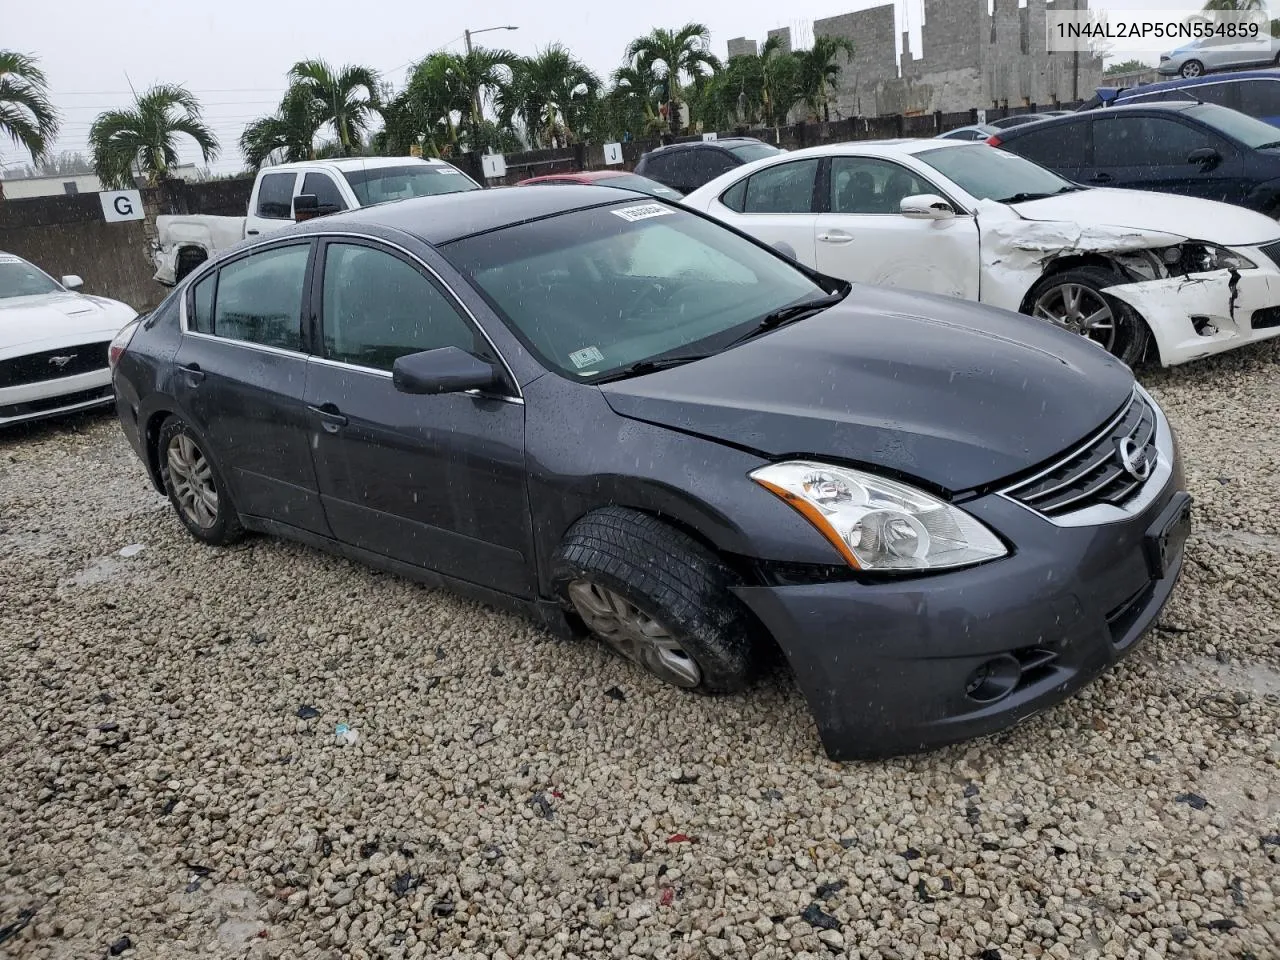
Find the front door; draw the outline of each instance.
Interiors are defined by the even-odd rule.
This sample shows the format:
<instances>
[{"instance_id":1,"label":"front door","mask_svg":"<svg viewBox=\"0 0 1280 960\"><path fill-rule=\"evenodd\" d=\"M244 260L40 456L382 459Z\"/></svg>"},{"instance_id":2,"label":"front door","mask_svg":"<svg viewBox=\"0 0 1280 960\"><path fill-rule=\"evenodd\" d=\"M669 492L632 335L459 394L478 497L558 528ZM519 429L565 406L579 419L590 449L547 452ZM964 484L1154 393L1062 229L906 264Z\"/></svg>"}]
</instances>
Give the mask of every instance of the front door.
<instances>
[{"instance_id":1,"label":"front door","mask_svg":"<svg viewBox=\"0 0 1280 960\"><path fill-rule=\"evenodd\" d=\"M902 198L923 194L941 195L939 189L920 176L895 162L871 157L839 156L831 158L828 211L816 217L816 268L823 273L843 279L977 300L979 292L979 242L974 217L962 213L946 220L910 220L899 211Z\"/></svg>"},{"instance_id":2,"label":"front door","mask_svg":"<svg viewBox=\"0 0 1280 960\"><path fill-rule=\"evenodd\" d=\"M407 395L394 389L391 372L395 358L451 345L498 361L487 341L452 298L421 265L400 252L371 243L330 240L322 246L312 293L320 302L322 355L308 364L304 397L311 416L312 451L325 513L337 539L369 551L518 596L532 596L535 588L531 521L525 477L524 407L513 384L503 396L469 394Z\"/></svg>"},{"instance_id":3,"label":"front door","mask_svg":"<svg viewBox=\"0 0 1280 960\"><path fill-rule=\"evenodd\" d=\"M1096 117L1093 122L1094 172L1085 181L1093 184L1180 194L1229 203L1240 203L1246 196L1245 165L1240 151L1226 139L1196 125L1178 118L1131 114L1126 116Z\"/></svg>"},{"instance_id":4,"label":"front door","mask_svg":"<svg viewBox=\"0 0 1280 960\"><path fill-rule=\"evenodd\" d=\"M186 328L176 358L176 396L189 419L205 437L231 488L240 512L327 534L309 447L310 421L302 399L307 360L302 350L301 320L312 242L304 241L269 247L231 261L197 282L188 295Z\"/></svg>"}]
</instances>

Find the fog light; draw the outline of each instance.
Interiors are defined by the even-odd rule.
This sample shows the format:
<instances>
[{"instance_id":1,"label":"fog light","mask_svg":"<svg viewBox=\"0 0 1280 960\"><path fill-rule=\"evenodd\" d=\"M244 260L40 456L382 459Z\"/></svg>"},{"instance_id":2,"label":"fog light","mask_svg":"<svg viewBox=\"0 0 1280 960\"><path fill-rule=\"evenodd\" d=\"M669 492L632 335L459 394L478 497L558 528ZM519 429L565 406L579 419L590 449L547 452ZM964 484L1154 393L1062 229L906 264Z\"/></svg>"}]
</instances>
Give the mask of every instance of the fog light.
<instances>
[{"instance_id":1,"label":"fog light","mask_svg":"<svg viewBox=\"0 0 1280 960\"><path fill-rule=\"evenodd\" d=\"M1021 677L1022 669L1020 663L1014 656L1006 654L987 661L977 667L966 682L966 695L979 703L987 704L993 703L1009 695L1016 687Z\"/></svg>"}]
</instances>

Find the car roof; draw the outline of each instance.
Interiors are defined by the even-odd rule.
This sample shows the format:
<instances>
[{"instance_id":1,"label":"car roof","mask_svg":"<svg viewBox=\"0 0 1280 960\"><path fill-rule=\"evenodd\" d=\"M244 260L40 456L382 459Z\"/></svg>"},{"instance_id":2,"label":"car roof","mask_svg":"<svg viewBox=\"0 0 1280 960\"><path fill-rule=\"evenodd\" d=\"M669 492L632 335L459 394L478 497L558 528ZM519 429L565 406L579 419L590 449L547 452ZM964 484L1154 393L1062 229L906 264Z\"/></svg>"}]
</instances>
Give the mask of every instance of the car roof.
<instances>
[{"instance_id":1,"label":"car roof","mask_svg":"<svg viewBox=\"0 0 1280 960\"><path fill-rule=\"evenodd\" d=\"M511 190L498 191L479 189L382 203L314 219L299 225L298 232L337 227L384 226L413 235L433 245L440 245L485 232L582 209L622 203L662 203L657 198L630 196L616 188L568 183L555 191ZM279 236L283 231L274 231L271 236Z\"/></svg>"},{"instance_id":2,"label":"car roof","mask_svg":"<svg viewBox=\"0 0 1280 960\"><path fill-rule=\"evenodd\" d=\"M440 166L447 165L445 161L434 158L394 157L354 157L284 163L262 167L263 171L285 171L293 169L320 167L333 168L343 172L350 171L414 165Z\"/></svg>"},{"instance_id":3,"label":"car roof","mask_svg":"<svg viewBox=\"0 0 1280 960\"><path fill-rule=\"evenodd\" d=\"M650 151L646 155L654 154L679 148L713 148L745 143L757 143L767 145L763 140L751 137L722 137L709 141L697 140L673 143L659 146Z\"/></svg>"},{"instance_id":4,"label":"car roof","mask_svg":"<svg viewBox=\"0 0 1280 960\"><path fill-rule=\"evenodd\" d=\"M1224 82L1236 82L1253 79L1261 79L1280 80L1280 70L1274 69L1265 70L1239 71L1226 74L1209 74L1193 78L1180 78L1156 82L1122 90L1117 93L1117 99L1157 92Z\"/></svg>"},{"instance_id":5,"label":"car roof","mask_svg":"<svg viewBox=\"0 0 1280 960\"><path fill-rule=\"evenodd\" d=\"M1062 116L1052 116L1029 123L997 131L1002 141L1006 142L1024 134L1048 128L1053 125L1074 122L1078 119L1102 114L1109 116L1118 114L1156 111L1161 112L1180 112L1190 108L1204 105L1198 101L1189 99L1185 101L1159 101L1151 103L1118 104L1103 111L1095 110L1076 112Z\"/></svg>"},{"instance_id":6,"label":"car roof","mask_svg":"<svg viewBox=\"0 0 1280 960\"><path fill-rule=\"evenodd\" d=\"M603 170L594 170L574 171L549 174L528 178L519 183L523 184L564 180L575 181L594 181L632 175L629 171L621 170L605 169Z\"/></svg>"}]
</instances>

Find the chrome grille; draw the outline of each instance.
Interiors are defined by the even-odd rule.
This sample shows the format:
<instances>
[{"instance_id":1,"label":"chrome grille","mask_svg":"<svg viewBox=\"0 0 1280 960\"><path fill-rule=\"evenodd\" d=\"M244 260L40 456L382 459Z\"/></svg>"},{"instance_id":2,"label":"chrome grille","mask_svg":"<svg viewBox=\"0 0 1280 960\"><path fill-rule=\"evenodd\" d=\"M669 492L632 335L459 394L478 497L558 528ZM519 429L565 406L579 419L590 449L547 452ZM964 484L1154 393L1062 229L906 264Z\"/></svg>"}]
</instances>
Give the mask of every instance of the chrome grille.
<instances>
[{"instance_id":1,"label":"chrome grille","mask_svg":"<svg viewBox=\"0 0 1280 960\"><path fill-rule=\"evenodd\" d=\"M1156 461L1156 417L1154 409L1136 391L1128 404L1102 429L1082 445L1047 470L1043 470L1005 490L1008 496L1047 516L1055 516L1103 503L1121 506L1138 493L1144 482L1126 469L1119 452L1122 443L1130 439L1153 469Z\"/></svg>"}]
</instances>

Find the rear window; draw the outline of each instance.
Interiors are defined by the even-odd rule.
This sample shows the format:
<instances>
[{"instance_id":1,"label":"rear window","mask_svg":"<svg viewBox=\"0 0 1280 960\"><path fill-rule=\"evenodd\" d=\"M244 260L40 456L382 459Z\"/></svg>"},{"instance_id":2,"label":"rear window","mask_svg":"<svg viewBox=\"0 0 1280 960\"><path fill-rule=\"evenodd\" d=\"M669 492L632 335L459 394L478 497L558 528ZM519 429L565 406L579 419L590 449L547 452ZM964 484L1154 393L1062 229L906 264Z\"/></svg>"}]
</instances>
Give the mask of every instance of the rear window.
<instances>
[{"instance_id":1,"label":"rear window","mask_svg":"<svg viewBox=\"0 0 1280 960\"><path fill-rule=\"evenodd\" d=\"M762 142L760 143L753 143L737 144L726 147L732 154L744 163L777 155L782 152L776 147Z\"/></svg>"},{"instance_id":2,"label":"rear window","mask_svg":"<svg viewBox=\"0 0 1280 960\"><path fill-rule=\"evenodd\" d=\"M1259 79L1240 82L1234 85L1238 88L1240 101L1238 109L1250 116L1258 118L1269 117L1280 117L1280 81Z\"/></svg>"},{"instance_id":3,"label":"rear window","mask_svg":"<svg viewBox=\"0 0 1280 960\"><path fill-rule=\"evenodd\" d=\"M361 170L344 171L343 174L362 206L367 206L390 201L481 189L481 187L456 168L446 164L416 164L390 167L383 166Z\"/></svg>"},{"instance_id":4,"label":"rear window","mask_svg":"<svg viewBox=\"0 0 1280 960\"><path fill-rule=\"evenodd\" d=\"M595 182L599 185L632 190L670 199L678 199L682 196L680 192L646 177L633 174L626 174L621 176L601 178Z\"/></svg>"},{"instance_id":5,"label":"rear window","mask_svg":"<svg viewBox=\"0 0 1280 960\"><path fill-rule=\"evenodd\" d=\"M1046 129L1030 130L1023 134L1010 137L1008 141L1002 144L1004 148L1050 169L1076 168L1088 164L1087 149L1088 120L1053 125Z\"/></svg>"},{"instance_id":6,"label":"rear window","mask_svg":"<svg viewBox=\"0 0 1280 960\"><path fill-rule=\"evenodd\" d=\"M1280 130L1263 121L1234 110L1211 104L1202 104L1185 109L1185 114L1225 134L1252 149L1280 146Z\"/></svg>"}]
</instances>

